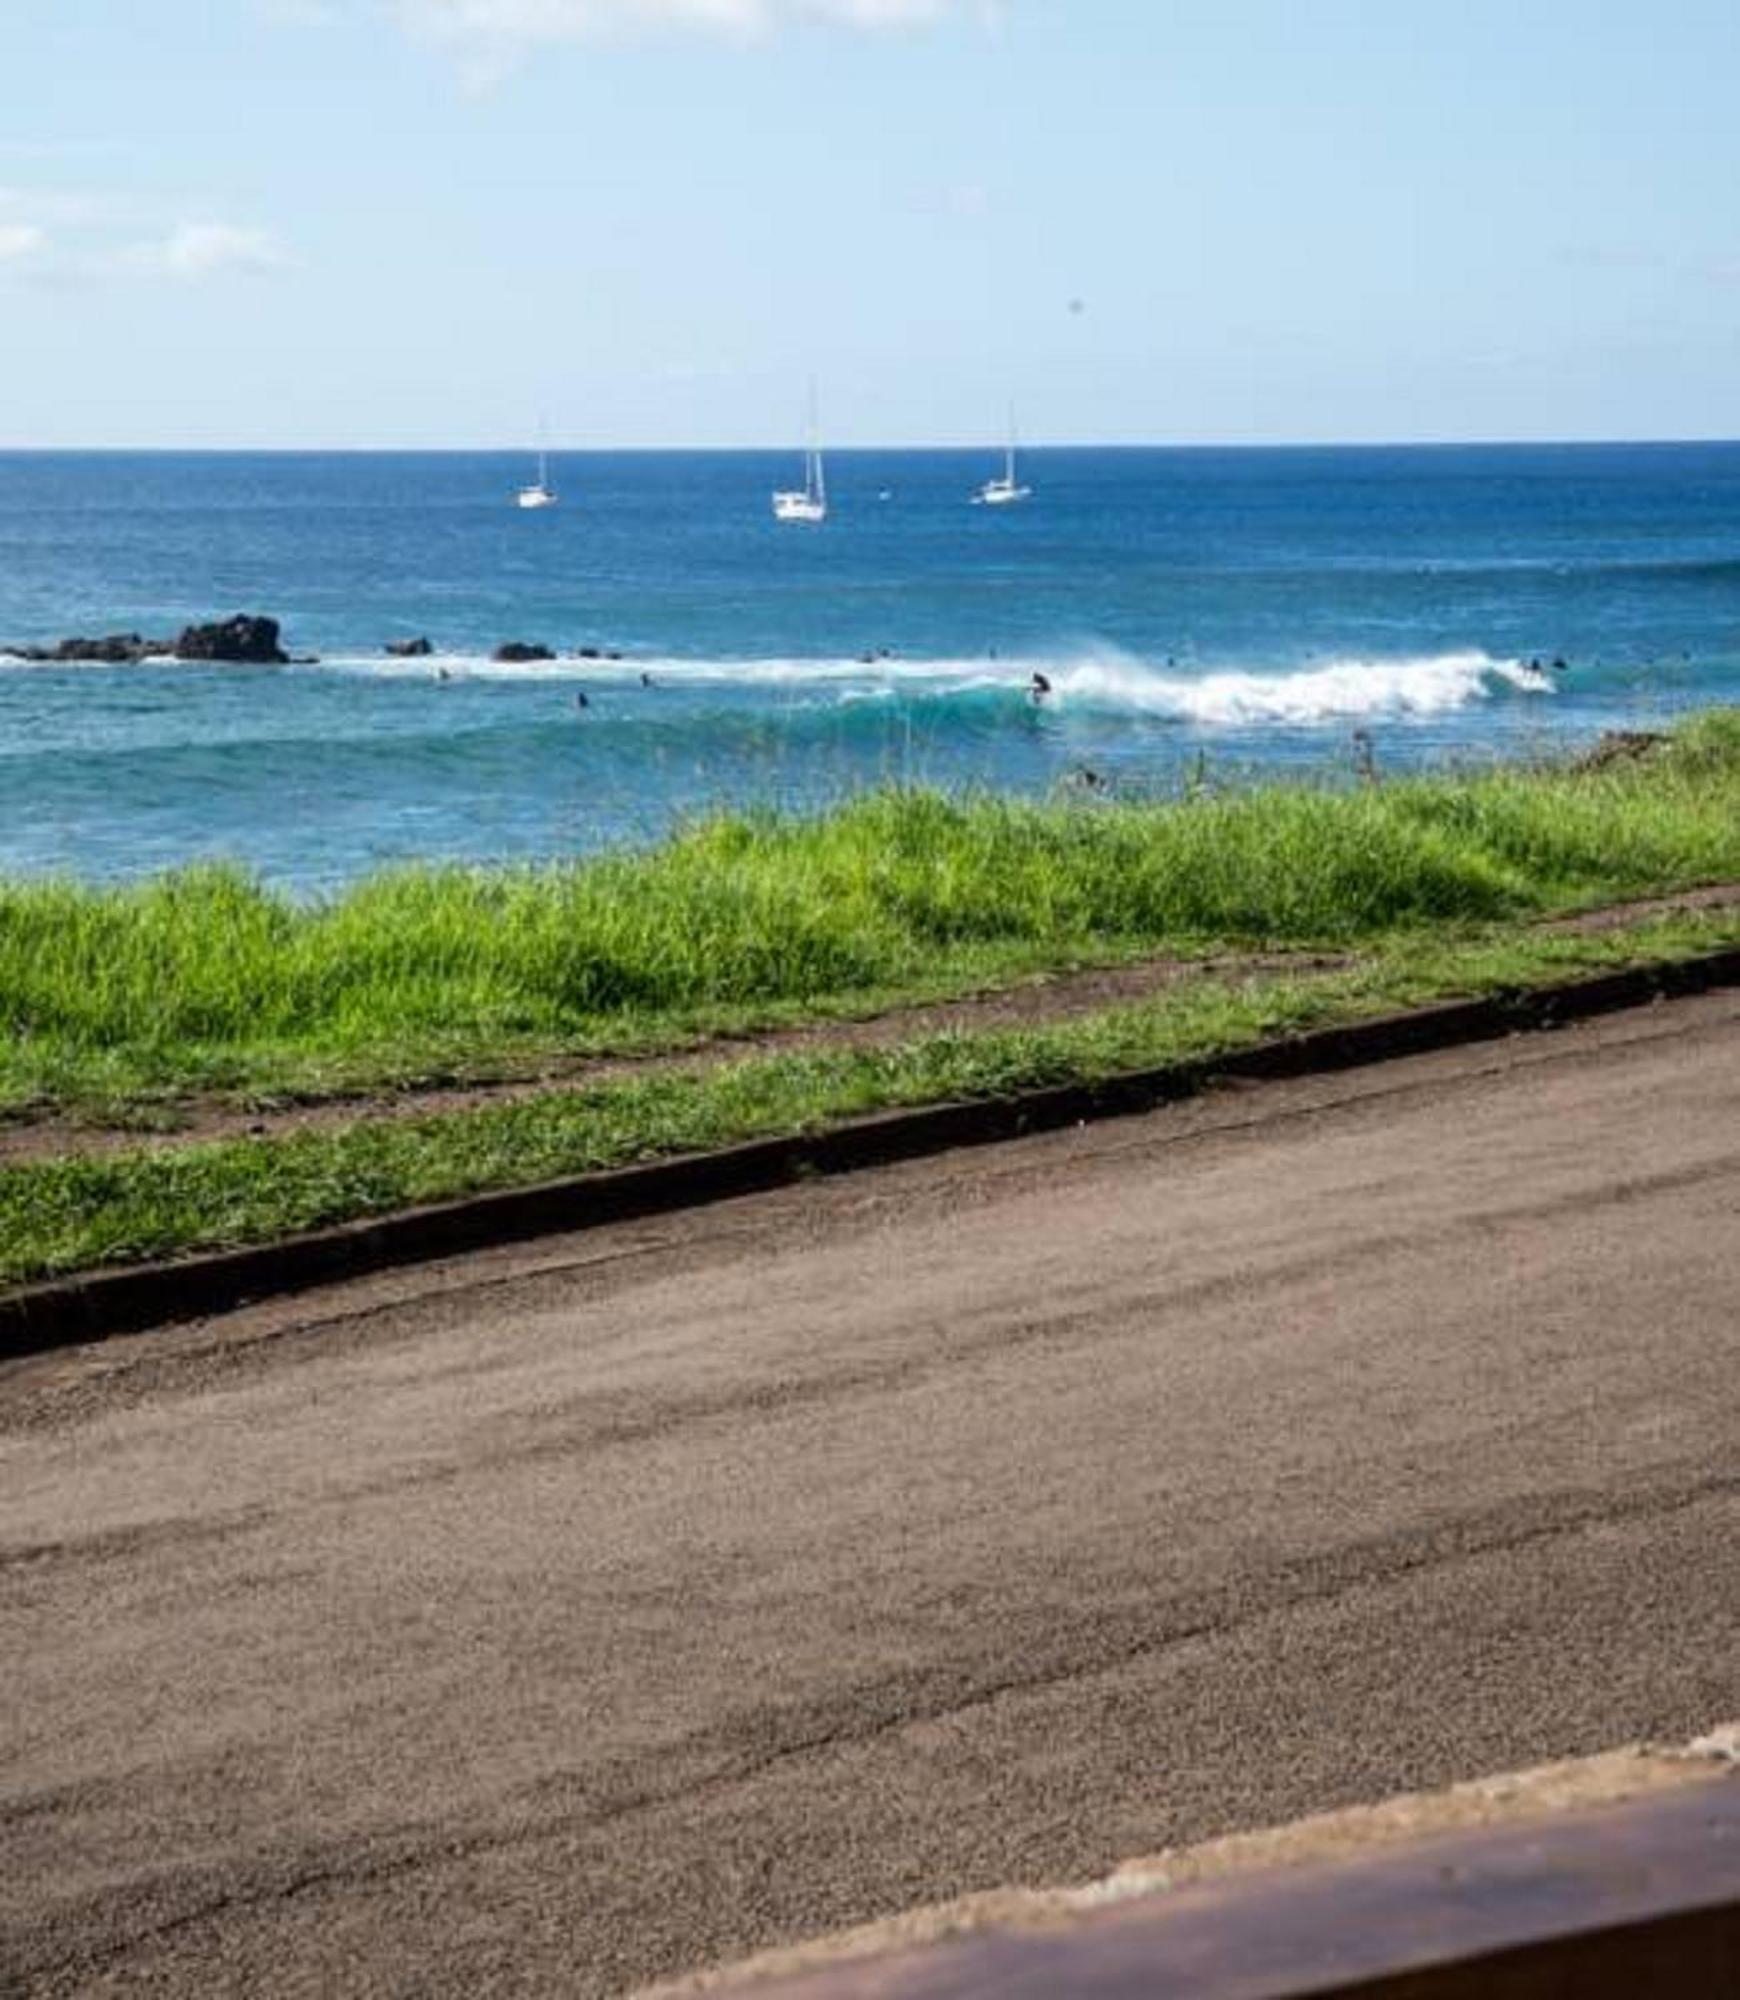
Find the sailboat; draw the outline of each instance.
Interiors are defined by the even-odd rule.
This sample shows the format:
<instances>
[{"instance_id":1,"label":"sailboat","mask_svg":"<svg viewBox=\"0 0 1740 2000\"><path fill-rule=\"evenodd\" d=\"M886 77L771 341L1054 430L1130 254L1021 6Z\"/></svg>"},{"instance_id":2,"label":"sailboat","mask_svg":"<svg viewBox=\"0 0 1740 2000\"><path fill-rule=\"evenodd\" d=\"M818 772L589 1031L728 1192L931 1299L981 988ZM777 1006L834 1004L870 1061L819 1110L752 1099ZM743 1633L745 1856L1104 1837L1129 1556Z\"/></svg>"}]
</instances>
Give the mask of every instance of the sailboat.
<instances>
[{"instance_id":1,"label":"sailboat","mask_svg":"<svg viewBox=\"0 0 1740 2000\"><path fill-rule=\"evenodd\" d=\"M541 444L538 454L538 474L535 481L518 489L516 500L519 508L528 510L550 507L557 504L559 496L549 482L547 452Z\"/></svg>"},{"instance_id":2,"label":"sailboat","mask_svg":"<svg viewBox=\"0 0 1740 2000\"><path fill-rule=\"evenodd\" d=\"M812 384L809 402L804 484L802 490L780 490L771 495L774 518L780 522L821 523L827 519L827 503L823 459L818 440L815 395Z\"/></svg>"},{"instance_id":3,"label":"sailboat","mask_svg":"<svg viewBox=\"0 0 1740 2000\"><path fill-rule=\"evenodd\" d=\"M1016 440L1014 414L1011 408L1003 474L986 481L974 497L973 504L991 506L1008 505L1029 498L1032 489L1019 483L1016 472Z\"/></svg>"}]
</instances>

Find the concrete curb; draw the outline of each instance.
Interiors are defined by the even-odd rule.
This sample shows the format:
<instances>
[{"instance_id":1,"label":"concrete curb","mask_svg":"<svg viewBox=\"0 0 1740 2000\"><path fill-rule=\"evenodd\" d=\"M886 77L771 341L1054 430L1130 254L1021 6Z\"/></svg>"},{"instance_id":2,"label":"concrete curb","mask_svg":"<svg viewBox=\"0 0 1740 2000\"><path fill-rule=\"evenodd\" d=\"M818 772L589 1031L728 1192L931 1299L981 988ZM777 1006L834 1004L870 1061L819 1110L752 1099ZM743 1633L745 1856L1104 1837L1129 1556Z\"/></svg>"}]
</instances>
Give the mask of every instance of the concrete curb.
<instances>
[{"instance_id":1,"label":"concrete curb","mask_svg":"<svg viewBox=\"0 0 1740 2000\"><path fill-rule=\"evenodd\" d=\"M629 2000L739 2000L745 1996L820 1993L838 2000L857 1994L934 1998L942 1984L922 1977L992 1935L1018 1952L1029 1938L1053 1948L1090 1932L1105 1912L1123 1910L1138 1922L1162 1925L1181 1903L1224 1894L1240 1905L1243 1929L1262 1936L1278 1894L1307 1875L1329 1883L1400 1862L1406 1867L1452 1840L1476 1857L1520 1832L1543 1860L1566 1830L1576 1839L1597 1814L1646 1810L1651 1804L1718 1785L1727 1797L1740 1790L1740 1725L1723 1725L1686 1746L1644 1743L1315 1814L1284 1824L1233 1833L1121 1863L1111 1874L1082 1884L981 1890L945 1903L914 1907L852 1928L768 1948L745 1960L701 1969L636 1990ZM1154 1981L1139 1988L1144 1995L1210 1992L1205 1970L1185 1987ZM1063 1976L1046 1991L1076 1993L1080 1983ZM1434 1942L1467 1945L1466 1926ZM967 1991L1003 1993L1005 1986L980 1984ZM1740 1894L1740 1877L1730 1863L1729 1879Z\"/></svg>"},{"instance_id":2,"label":"concrete curb","mask_svg":"<svg viewBox=\"0 0 1740 2000\"><path fill-rule=\"evenodd\" d=\"M794 1974L740 1982L734 1990L777 2000L1021 2000L1150 2000L1190 1994L1200 2000L1633 2000L1638 1996L1734 1993L1740 1961L1740 1783L1710 1767L1674 1785L1642 1787L1629 1799L1379 1844L1369 1852L1175 1884L1092 1903L1008 1899L1004 1918L879 1956L842 1954Z\"/></svg>"},{"instance_id":3,"label":"concrete curb","mask_svg":"<svg viewBox=\"0 0 1740 2000\"><path fill-rule=\"evenodd\" d=\"M1293 1036L1199 1061L1010 1096L889 1112L814 1133L774 1138L399 1212L258 1246L81 1275L0 1294L0 1360L227 1311L246 1302L386 1269L717 1201L791 1183L1141 1112L1196 1094L1216 1080L1274 1080L1335 1071L1561 1025L1669 998L1740 984L1740 946L1682 961L1640 966L1529 991L1447 1003Z\"/></svg>"}]
</instances>

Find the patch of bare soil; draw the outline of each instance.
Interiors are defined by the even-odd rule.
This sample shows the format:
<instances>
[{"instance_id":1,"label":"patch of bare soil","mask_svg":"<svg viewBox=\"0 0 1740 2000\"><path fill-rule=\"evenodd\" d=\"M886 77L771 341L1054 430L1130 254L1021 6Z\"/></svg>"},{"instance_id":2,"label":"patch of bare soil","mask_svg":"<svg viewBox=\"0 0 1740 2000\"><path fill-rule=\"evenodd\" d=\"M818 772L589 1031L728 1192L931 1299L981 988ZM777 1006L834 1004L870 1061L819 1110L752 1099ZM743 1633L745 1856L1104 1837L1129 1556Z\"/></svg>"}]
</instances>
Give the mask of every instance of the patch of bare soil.
<instances>
[{"instance_id":1,"label":"patch of bare soil","mask_svg":"<svg viewBox=\"0 0 1740 2000\"><path fill-rule=\"evenodd\" d=\"M1566 917L1543 920L1537 928L1546 932L1577 935L1600 935L1667 916L1723 910L1740 906L1740 883L1712 885L1667 896L1603 907Z\"/></svg>"},{"instance_id":2,"label":"patch of bare soil","mask_svg":"<svg viewBox=\"0 0 1740 2000\"><path fill-rule=\"evenodd\" d=\"M1573 772L1586 774L1608 769L1616 765L1646 760L1670 739L1661 732L1621 729L1606 731L1594 746L1573 761L1568 768Z\"/></svg>"}]
</instances>

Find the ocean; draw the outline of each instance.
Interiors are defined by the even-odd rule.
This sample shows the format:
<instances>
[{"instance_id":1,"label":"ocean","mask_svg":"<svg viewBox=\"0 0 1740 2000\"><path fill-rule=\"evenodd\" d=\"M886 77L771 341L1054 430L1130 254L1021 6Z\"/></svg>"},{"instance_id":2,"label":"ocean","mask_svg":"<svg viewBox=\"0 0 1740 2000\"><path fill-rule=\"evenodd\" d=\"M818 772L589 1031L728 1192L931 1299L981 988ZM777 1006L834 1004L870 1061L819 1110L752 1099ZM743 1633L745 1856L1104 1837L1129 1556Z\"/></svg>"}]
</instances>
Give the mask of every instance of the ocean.
<instances>
[{"instance_id":1,"label":"ocean","mask_svg":"<svg viewBox=\"0 0 1740 2000\"><path fill-rule=\"evenodd\" d=\"M234 859L273 882L314 893L408 859L522 862L647 841L721 806L815 810L870 785L896 781L1043 795L1063 787L1164 794L1201 779L1238 784L1284 773L1345 781L1361 729L1382 772L1544 754L1740 695L1740 443L1711 445L1289 449L1033 449L1022 456L1031 500L1003 510L968 505L997 452L840 452L829 456L831 517L821 528L775 524L767 496L801 475L796 453L572 453L551 460L561 506L523 513L511 504L530 459L490 454L0 454L0 646L135 629L152 637L241 610L274 616L305 666L35 665L0 659L0 872L126 878L197 859ZM508 639L623 656L498 666L488 655ZM436 649L429 659L387 659L386 642L422 636Z\"/></svg>"}]
</instances>

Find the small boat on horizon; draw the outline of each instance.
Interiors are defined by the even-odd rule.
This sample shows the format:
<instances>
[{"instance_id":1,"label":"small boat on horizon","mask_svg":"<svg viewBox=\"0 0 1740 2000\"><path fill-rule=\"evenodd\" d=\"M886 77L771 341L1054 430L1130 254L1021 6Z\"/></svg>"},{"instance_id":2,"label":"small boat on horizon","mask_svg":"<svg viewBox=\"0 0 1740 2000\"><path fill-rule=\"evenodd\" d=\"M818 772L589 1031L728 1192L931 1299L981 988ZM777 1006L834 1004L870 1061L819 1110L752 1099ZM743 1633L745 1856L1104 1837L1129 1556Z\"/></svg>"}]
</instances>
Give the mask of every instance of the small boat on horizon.
<instances>
[{"instance_id":1,"label":"small boat on horizon","mask_svg":"<svg viewBox=\"0 0 1740 2000\"><path fill-rule=\"evenodd\" d=\"M772 496L772 508L775 519L780 522L818 524L826 520L828 509L823 458L819 443L815 391L812 383L809 399L805 457L804 487L800 490L790 489L775 491Z\"/></svg>"},{"instance_id":2,"label":"small boat on horizon","mask_svg":"<svg viewBox=\"0 0 1740 2000\"><path fill-rule=\"evenodd\" d=\"M558 504L559 496L549 482L547 452L541 444L538 454L538 473L535 481L518 489L515 502L520 509L527 510L551 507Z\"/></svg>"},{"instance_id":3,"label":"small boat on horizon","mask_svg":"<svg viewBox=\"0 0 1740 2000\"><path fill-rule=\"evenodd\" d=\"M1019 483L1016 471L1016 434L1013 407L1010 411L1003 475L985 481L973 499L973 505L1000 506L1012 504L1030 498L1031 488Z\"/></svg>"}]
</instances>

